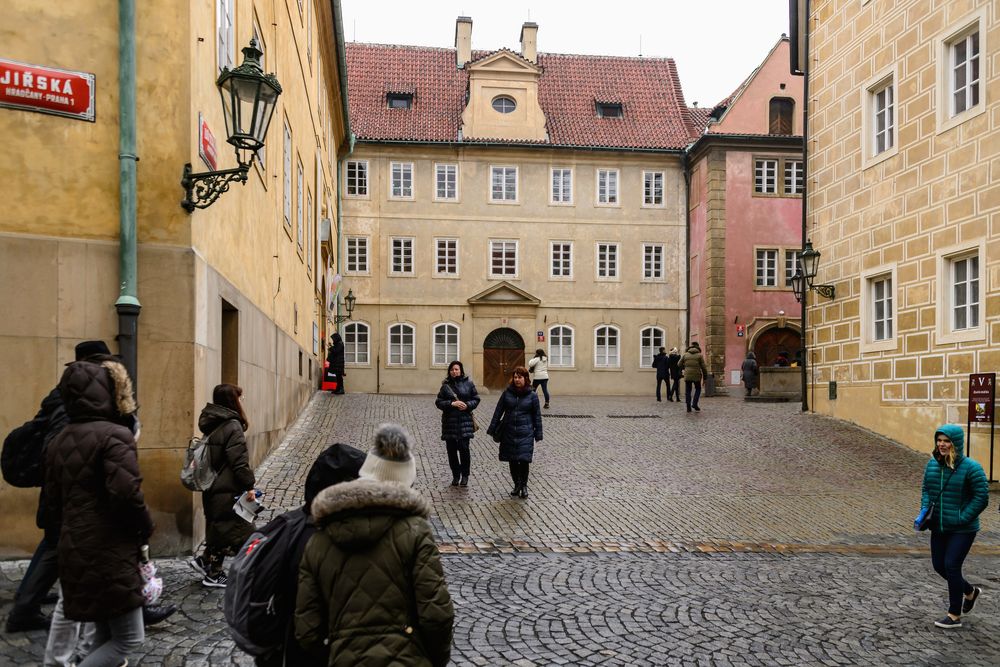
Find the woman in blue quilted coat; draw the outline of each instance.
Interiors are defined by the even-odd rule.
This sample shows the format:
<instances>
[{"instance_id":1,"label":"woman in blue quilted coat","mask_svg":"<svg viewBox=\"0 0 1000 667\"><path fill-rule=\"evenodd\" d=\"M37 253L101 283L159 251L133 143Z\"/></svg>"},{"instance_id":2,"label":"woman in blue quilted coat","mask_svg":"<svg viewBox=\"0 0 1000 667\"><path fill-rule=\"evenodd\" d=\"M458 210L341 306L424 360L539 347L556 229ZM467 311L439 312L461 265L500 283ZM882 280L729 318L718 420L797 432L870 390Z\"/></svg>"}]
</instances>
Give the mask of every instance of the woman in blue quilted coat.
<instances>
[{"instance_id":1,"label":"woman in blue quilted coat","mask_svg":"<svg viewBox=\"0 0 1000 667\"><path fill-rule=\"evenodd\" d=\"M946 423L935 431L935 447L932 458L926 465L922 487L922 509L934 504L930 519L932 564L936 572L948 582L949 608L946 616L934 623L938 628L958 628L962 626L961 615L972 611L982 591L965 580L962 573L962 566L980 527L979 516L988 504L988 481L980 464L963 454L964 436L961 426Z\"/></svg>"},{"instance_id":2,"label":"woman in blue quilted coat","mask_svg":"<svg viewBox=\"0 0 1000 667\"><path fill-rule=\"evenodd\" d=\"M447 374L436 398L436 407L442 411L442 433L441 438L446 444L449 463L453 477L450 485L467 487L470 471L470 454L469 443L474 434L473 411L479 404L480 398L473 382L464 372L464 367L460 361L456 360L450 363Z\"/></svg>"},{"instance_id":3,"label":"woman in blue quilted coat","mask_svg":"<svg viewBox=\"0 0 1000 667\"><path fill-rule=\"evenodd\" d=\"M527 483L530 463L533 457L534 443L543 440L542 420L539 400L536 393L532 390L528 371L523 365L513 369L511 383L500 396L487 432L499 445L499 460L509 462L510 472L514 487L510 495L522 498L528 498Z\"/></svg>"}]
</instances>

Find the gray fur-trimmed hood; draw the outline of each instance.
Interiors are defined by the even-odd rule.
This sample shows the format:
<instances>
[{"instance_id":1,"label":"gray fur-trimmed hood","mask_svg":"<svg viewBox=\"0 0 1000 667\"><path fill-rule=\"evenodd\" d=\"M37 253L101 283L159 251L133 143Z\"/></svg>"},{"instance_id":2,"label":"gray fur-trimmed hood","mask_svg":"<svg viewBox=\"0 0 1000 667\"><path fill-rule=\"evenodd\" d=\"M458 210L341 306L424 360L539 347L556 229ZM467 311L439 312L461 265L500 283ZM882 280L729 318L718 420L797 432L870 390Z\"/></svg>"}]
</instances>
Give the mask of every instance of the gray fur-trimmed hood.
<instances>
[{"instance_id":1,"label":"gray fur-trimmed hood","mask_svg":"<svg viewBox=\"0 0 1000 667\"><path fill-rule=\"evenodd\" d=\"M397 483L368 480L356 480L328 487L320 492L313 501L311 509L314 520L340 547L348 549L363 549L378 541L387 530L398 520L415 516L427 519L430 509L428 502L416 491Z\"/></svg>"}]
</instances>

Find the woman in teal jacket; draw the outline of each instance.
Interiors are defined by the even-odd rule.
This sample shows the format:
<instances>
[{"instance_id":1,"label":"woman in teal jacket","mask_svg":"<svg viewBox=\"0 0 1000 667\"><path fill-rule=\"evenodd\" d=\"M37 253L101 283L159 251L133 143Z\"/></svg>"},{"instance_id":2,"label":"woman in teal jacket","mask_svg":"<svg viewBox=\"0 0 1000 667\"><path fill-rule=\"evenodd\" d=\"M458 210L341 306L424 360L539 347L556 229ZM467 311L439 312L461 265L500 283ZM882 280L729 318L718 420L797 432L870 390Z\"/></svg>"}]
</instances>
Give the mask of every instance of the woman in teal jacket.
<instances>
[{"instance_id":1,"label":"woman in teal jacket","mask_svg":"<svg viewBox=\"0 0 1000 667\"><path fill-rule=\"evenodd\" d=\"M962 575L962 566L980 527L979 516L988 504L988 481L980 464L963 455L964 435L960 425L946 424L936 430L934 455L925 468L922 490L922 509L935 503L930 520L932 564L936 572L948 581L949 607L947 616L935 622L936 627L957 628L962 627L961 614L971 612L981 592L981 588L972 586Z\"/></svg>"}]
</instances>

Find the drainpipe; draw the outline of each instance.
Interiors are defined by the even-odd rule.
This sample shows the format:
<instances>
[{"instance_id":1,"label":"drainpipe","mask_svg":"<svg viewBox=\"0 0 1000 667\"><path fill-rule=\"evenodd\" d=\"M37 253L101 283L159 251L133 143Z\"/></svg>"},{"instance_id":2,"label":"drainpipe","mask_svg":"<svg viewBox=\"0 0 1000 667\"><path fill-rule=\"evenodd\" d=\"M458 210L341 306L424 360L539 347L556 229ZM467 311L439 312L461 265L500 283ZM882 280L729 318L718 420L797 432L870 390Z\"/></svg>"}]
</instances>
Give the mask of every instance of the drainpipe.
<instances>
[{"instance_id":1,"label":"drainpipe","mask_svg":"<svg viewBox=\"0 0 1000 667\"><path fill-rule=\"evenodd\" d=\"M804 0L804 11L806 12L804 37L806 62L799 65L804 69L803 78L803 189L801 201L801 249L805 248L807 240L807 199L809 187L808 148L808 126L809 84L811 66L809 49L810 17L810 0ZM808 297L810 289L804 287L801 305L801 332L802 344L801 385L801 409L803 413L810 411L807 393L808 381L807 377L810 351L808 344L807 311Z\"/></svg>"},{"instance_id":2,"label":"drainpipe","mask_svg":"<svg viewBox=\"0 0 1000 667\"><path fill-rule=\"evenodd\" d=\"M691 316L690 312L691 248L690 190L691 186L691 179L689 154L685 153L682 158L683 172L685 184L685 196L684 200L685 214L685 287L684 295L685 323L685 334L681 349L685 349L690 343L690 330Z\"/></svg>"},{"instance_id":3,"label":"drainpipe","mask_svg":"<svg viewBox=\"0 0 1000 667\"><path fill-rule=\"evenodd\" d=\"M137 323L141 306L137 297L136 189L136 113L135 0L119 0L119 128L120 208L120 252L119 259L120 293L115 305L118 314L119 330L117 337L119 352L132 379L134 392L138 394L137 357Z\"/></svg>"}]
</instances>

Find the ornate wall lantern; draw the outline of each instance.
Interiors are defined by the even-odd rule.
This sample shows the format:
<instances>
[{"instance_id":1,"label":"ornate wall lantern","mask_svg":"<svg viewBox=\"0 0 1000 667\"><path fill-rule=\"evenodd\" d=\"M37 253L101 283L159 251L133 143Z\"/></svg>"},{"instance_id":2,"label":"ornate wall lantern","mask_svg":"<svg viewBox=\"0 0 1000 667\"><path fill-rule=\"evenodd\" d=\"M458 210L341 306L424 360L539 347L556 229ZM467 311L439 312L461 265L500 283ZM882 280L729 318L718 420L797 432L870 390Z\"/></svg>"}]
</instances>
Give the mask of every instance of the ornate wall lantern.
<instances>
[{"instance_id":1,"label":"ornate wall lantern","mask_svg":"<svg viewBox=\"0 0 1000 667\"><path fill-rule=\"evenodd\" d=\"M335 317L335 324L339 324L343 322L351 319L356 302L356 299L351 288L344 300L345 309L347 314L345 315L341 315L337 314Z\"/></svg>"},{"instance_id":2,"label":"ornate wall lantern","mask_svg":"<svg viewBox=\"0 0 1000 667\"><path fill-rule=\"evenodd\" d=\"M797 269L791 280L794 296L798 302L802 302L805 297L805 293L807 289L815 291L825 298L835 299L835 286L823 284L815 285L813 281L817 274L821 253L812 248L811 242L808 239L800 256L801 271Z\"/></svg>"}]
</instances>

